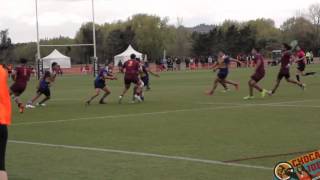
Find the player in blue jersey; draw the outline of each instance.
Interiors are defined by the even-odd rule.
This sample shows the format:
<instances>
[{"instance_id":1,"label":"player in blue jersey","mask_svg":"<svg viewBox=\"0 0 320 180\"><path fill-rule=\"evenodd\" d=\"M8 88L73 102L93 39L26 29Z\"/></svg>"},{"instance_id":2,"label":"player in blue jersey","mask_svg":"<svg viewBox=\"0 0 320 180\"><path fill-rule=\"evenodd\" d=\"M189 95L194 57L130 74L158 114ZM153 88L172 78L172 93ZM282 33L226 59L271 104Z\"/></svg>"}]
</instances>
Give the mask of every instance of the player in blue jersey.
<instances>
[{"instance_id":1,"label":"player in blue jersey","mask_svg":"<svg viewBox=\"0 0 320 180\"><path fill-rule=\"evenodd\" d=\"M240 63L243 63L239 61L228 56L222 51L220 51L218 55L219 57L219 58L215 66L214 67L214 72L218 70L217 78L214 81L213 86L211 90L207 92L207 95L213 95L218 85L219 84L220 84L225 88L227 87L226 84L230 84L234 86L235 86L236 90L239 90L239 84L235 82L228 80L227 79L227 78L229 74L229 66L231 62L232 61Z\"/></svg>"},{"instance_id":2,"label":"player in blue jersey","mask_svg":"<svg viewBox=\"0 0 320 180\"><path fill-rule=\"evenodd\" d=\"M110 64L105 66L105 68L101 69L99 72L99 73L94 82L95 93L94 94L87 102L86 100L86 105L90 105L92 100L99 96L101 91L105 92L105 93L102 97L99 102L99 104L106 104L105 101L104 101L107 96L111 94L111 92L110 88L106 85L106 81L109 80L115 80L117 79L113 73L113 70L114 66L111 62Z\"/></svg>"},{"instance_id":3,"label":"player in blue jersey","mask_svg":"<svg viewBox=\"0 0 320 180\"><path fill-rule=\"evenodd\" d=\"M50 86L55 82L57 69L59 65L56 62L52 63L51 71L53 72L47 71L46 70L43 76L40 80L39 84L37 88L36 96L27 103L26 108L35 108L35 106L33 104L43 95L46 97L38 103L37 102L37 106L46 106L45 102L47 102L51 97L51 95Z\"/></svg>"},{"instance_id":4,"label":"player in blue jersey","mask_svg":"<svg viewBox=\"0 0 320 180\"><path fill-rule=\"evenodd\" d=\"M140 63L140 67L141 71L139 73L140 85L142 89L142 91L140 95L140 96L143 102L144 100L143 86L144 87L146 87L146 90L150 90L149 83L150 77L148 76L152 75L156 77L160 77L160 75L151 71L149 67L142 61L138 58L137 57L137 61L141 62ZM134 93L135 95L135 91L134 89ZM134 98L133 99L134 101Z\"/></svg>"}]
</instances>

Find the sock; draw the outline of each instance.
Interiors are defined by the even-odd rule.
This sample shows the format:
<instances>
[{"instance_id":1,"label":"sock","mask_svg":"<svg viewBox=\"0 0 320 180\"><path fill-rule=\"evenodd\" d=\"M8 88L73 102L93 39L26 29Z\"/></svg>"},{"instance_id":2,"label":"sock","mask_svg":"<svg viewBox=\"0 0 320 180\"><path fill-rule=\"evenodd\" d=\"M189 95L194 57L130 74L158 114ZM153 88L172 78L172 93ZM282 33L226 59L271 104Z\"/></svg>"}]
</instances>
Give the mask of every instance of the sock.
<instances>
[{"instance_id":1,"label":"sock","mask_svg":"<svg viewBox=\"0 0 320 180\"><path fill-rule=\"evenodd\" d=\"M309 72L304 75L308 76L311 75L315 75L317 73L315 72Z\"/></svg>"},{"instance_id":2,"label":"sock","mask_svg":"<svg viewBox=\"0 0 320 180\"><path fill-rule=\"evenodd\" d=\"M300 81L300 77L301 76L297 75L296 76L297 81L301 82Z\"/></svg>"}]
</instances>

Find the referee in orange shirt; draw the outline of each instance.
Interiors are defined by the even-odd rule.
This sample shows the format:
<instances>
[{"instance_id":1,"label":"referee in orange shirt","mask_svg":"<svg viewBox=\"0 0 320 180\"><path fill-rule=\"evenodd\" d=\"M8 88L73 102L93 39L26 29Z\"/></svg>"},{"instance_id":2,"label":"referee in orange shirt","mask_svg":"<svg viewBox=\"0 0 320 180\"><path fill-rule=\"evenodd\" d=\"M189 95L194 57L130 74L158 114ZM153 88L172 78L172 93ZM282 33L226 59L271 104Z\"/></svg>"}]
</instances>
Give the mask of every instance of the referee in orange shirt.
<instances>
[{"instance_id":1,"label":"referee in orange shirt","mask_svg":"<svg viewBox=\"0 0 320 180\"><path fill-rule=\"evenodd\" d=\"M0 66L0 180L6 180L8 179L7 174L5 168L5 158L6 146L8 138L8 132L7 128L11 123L11 102L9 93L9 89L7 83L8 78L8 74L5 68L1 65Z\"/></svg>"}]
</instances>

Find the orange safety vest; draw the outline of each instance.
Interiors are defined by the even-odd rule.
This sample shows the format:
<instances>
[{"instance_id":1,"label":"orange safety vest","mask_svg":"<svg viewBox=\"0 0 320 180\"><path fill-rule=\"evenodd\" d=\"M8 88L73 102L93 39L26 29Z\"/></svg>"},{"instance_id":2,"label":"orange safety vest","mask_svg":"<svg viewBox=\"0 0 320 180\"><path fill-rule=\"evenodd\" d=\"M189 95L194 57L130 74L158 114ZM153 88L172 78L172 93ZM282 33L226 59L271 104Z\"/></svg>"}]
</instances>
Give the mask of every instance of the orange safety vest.
<instances>
[{"instance_id":1,"label":"orange safety vest","mask_svg":"<svg viewBox=\"0 0 320 180\"><path fill-rule=\"evenodd\" d=\"M11 103L9 91L8 84L7 86L8 75L7 71L0 65L0 124L3 125L10 125L11 123Z\"/></svg>"}]
</instances>

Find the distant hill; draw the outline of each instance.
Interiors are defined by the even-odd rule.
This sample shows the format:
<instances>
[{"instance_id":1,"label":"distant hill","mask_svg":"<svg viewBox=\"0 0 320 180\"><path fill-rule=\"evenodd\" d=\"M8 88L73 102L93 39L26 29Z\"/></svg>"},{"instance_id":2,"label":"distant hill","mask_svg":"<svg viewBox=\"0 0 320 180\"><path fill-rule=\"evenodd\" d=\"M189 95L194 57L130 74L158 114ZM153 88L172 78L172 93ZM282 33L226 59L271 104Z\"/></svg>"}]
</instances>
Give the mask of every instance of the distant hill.
<instances>
[{"instance_id":1,"label":"distant hill","mask_svg":"<svg viewBox=\"0 0 320 180\"><path fill-rule=\"evenodd\" d=\"M211 25L202 24L198 25L194 27L185 27L192 32L204 33L208 33L216 26L212 25Z\"/></svg>"}]
</instances>

